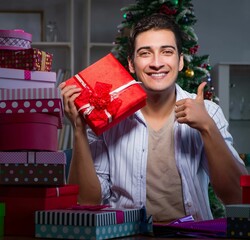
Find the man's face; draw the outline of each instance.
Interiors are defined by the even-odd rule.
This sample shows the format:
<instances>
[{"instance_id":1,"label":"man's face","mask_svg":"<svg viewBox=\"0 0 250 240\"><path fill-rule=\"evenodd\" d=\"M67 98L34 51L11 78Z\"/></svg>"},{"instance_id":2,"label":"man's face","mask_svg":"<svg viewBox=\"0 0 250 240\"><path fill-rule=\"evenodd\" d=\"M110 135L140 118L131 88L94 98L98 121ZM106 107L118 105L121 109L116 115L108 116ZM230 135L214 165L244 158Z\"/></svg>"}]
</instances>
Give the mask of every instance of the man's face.
<instances>
[{"instance_id":1,"label":"man's face","mask_svg":"<svg viewBox=\"0 0 250 240\"><path fill-rule=\"evenodd\" d=\"M129 61L129 68L131 72L136 74L139 81L143 82L145 88L152 91L163 91L168 88L172 86L175 82L178 76L178 72L182 70L183 66L183 55L179 56L176 44L175 37L172 31L166 30L150 30L139 34L136 39L135 44L134 61Z\"/></svg>"}]
</instances>

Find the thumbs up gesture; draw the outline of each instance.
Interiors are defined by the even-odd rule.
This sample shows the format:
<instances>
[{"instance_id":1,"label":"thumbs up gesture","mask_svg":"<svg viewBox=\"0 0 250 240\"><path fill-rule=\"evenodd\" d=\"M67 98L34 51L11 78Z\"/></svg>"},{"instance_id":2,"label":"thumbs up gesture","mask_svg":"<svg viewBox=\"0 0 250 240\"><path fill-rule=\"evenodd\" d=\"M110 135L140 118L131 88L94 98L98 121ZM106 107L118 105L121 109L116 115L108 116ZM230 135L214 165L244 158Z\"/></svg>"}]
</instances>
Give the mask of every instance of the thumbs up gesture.
<instances>
[{"instance_id":1,"label":"thumbs up gesture","mask_svg":"<svg viewBox=\"0 0 250 240\"><path fill-rule=\"evenodd\" d=\"M195 99L187 98L189 99L183 99L176 102L176 106L175 111L176 120L180 123L185 123L189 125L191 127L201 131L206 127L208 122L212 120L208 113L205 107L204 100L204 87L206 86L206 82L202 82L199 86L197 90L197 95Z\"/></svg>"}]
</instances>

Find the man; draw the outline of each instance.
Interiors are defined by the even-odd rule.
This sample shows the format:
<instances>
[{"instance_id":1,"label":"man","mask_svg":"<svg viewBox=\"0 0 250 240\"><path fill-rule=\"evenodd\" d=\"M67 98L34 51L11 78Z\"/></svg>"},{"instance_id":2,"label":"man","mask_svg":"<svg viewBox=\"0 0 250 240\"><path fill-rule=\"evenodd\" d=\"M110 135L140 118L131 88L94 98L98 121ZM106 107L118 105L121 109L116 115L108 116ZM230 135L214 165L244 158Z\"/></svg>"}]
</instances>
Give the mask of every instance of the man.
<instances>
[{"instance_id":1,"label":"man","mask_svg":"<svg viewBox=\"0 0 250 240\"><path fill-rule=\"evenodd\" d=\"M145 205L148 213L153 215L154 221L170 221L190 213L197 220L212 218L208 197L208 184L211 183L218 197L226 204L241 202L240 175L247 174L246 168L232 145L232 138L227 130L228 124L224 117L221 108L213 102L203 99L203 90L206 83L202 83L199 87L196 94L191 94L181 89L176 83L178 72L183 69L182 36L178 26L165 14L154 14L139 21L133 29L130 39L130 49L128 59L130 73L135 73L147 93L147 103L145 107L98 137L87 127L77 111L73 101L80 95L81 90L75 86L65 86L64 82L60 86L65 108L65 113L72 123L74 131L74 139L73 154L70 168L69 183L79 184L80 188L79 199L79 204L93 204L108 203L112 206L119 207L132 207Z\"/></svg>"}]
</instances>

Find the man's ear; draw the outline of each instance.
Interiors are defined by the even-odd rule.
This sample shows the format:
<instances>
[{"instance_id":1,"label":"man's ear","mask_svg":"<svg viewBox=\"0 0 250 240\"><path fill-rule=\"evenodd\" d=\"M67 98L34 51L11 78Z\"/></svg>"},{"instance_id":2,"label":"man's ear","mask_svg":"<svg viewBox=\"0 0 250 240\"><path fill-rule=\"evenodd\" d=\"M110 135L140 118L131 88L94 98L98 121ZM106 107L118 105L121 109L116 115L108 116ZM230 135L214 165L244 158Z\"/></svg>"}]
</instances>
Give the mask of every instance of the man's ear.
<instances>
[{"instance_id":1,"label":"man's ear","mask_svg":"<svg viewBox=\"0 0 250 240\"><path fill-rule=\"evenodd\" d=\"M129 58L127 58L129 70L131 73L135 73L134 65L131 59Z\"/></svg>"},{"instance_id":2,"label":"man's ear","mask_svg":"<svg viewBox=\"0 0 250 240\"><path fill-rule=\"evenodd\" d=\"M184 65L184 58L183 53L180 54L179 65L179 71L181 71L183 69Z\"/></svg>"}]
</instances>

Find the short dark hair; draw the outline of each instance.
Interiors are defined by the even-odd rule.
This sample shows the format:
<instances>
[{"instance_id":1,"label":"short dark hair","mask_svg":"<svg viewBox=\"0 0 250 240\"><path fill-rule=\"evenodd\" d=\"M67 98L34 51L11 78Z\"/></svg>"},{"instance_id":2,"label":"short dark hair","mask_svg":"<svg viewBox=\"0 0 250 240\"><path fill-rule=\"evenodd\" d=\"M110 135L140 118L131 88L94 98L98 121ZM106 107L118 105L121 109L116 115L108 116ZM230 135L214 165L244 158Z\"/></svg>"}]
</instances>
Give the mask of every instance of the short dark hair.
<instances>
[{"instance_id":1,"label":"short dark hair","mask_svg":"<svg viewBox=\"0 0 250 240\"><path fill-rule=\"evenodd\" d=\"M182 45L183 35L181 30L177 24L175 23L174 19L170 17L170 16L163 13L155 13L151 15L141 18L132 28L130 34L128 44L128 56L132 61L134 57L135 43L136 38L139 34L152 29L157 30L162 30L164 29L169 30L173 32L175 37L178 52L179 56L182 52Z\"/></svg>"}]
</instances>

